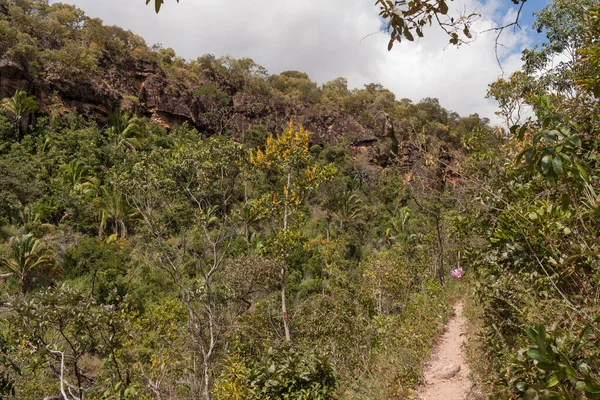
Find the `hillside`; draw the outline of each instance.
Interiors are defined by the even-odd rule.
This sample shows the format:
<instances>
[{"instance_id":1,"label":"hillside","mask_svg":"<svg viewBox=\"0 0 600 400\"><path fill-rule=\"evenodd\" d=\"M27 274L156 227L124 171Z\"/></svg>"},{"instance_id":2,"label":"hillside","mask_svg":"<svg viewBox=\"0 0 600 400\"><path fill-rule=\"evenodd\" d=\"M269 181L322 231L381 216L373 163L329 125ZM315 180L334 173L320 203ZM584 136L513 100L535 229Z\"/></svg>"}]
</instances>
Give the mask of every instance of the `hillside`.
<instances>
[{"instance_id":1,"label":"hillside","mask_svg":"<svg viewBox=\"0 0 600 400\"><path fill-rule=\"evenodd\" d=\"M216 58L206 54L191 62L179 58L172 49L149 48L139 36L116 27L103 26L99 19L89 19L73 6L61 5L48 6L43 2L21 2L19 7L2 7L4 34L7 39L2 41L0 64L0 96L12 96L17 89L34 95L41 103L41 113L75 111L104 125L110 112L117 109L148 117L166 128L187 122L205 136L220 134L238 139L253 126L263 126L269 133L284 130L291 118L312 133L312 143L335 145L343 142L355 152L365 151L380 164L388 165L393 155L408 156L410 137L417 132L436 136L422 127L424 122L452 126L441 139L448 142L457 140L456 130L468 130L474 126L483 126L488 122L475 116L461 121L460 117L441 108L435 99L424 99L420 105L406 99L396 100L394 94L377 84L369 84L363 89L348 89L345 78L338 78L320 87L302 72L290 71L272 75L251 59ZM49 41L47 32L53 32Z\"/></svg>"},{"instance_id":2,"label":"hillside","mask_svg":"<svg viewBox=\"0 0 600 400\"><path fill-rule=\"evenodd\" d=\"M491 398L598 399L598 217L598 43L600 3L586 0L586 8L555 0L538 16L538 29L548 32L548 42L524 52L523 70L492 83L488 94L499 102L499 115L511 122L522 110L531 109L537 117L511 123L510 130L494 129L476 114L462 118L428 97L414 104L375 83L351 90L343 77L319 86L299 70L271 74L251 60L207 55L184 61L171 49L148 46L140 36L89 17L73 6L38 0L0 0L0 359L0 398L13 399L410 399L417 394L428 358L460 298L470 324L451 322L455 339L468 332L471 376ZM551 69L552 59L565 52L578 57ZM456 342L450 345L453 360L461 359ZM466 371L460 378L461 391L467 385ZM433 389L443 397L443 383Z\"/></svg>"}]
</instances>

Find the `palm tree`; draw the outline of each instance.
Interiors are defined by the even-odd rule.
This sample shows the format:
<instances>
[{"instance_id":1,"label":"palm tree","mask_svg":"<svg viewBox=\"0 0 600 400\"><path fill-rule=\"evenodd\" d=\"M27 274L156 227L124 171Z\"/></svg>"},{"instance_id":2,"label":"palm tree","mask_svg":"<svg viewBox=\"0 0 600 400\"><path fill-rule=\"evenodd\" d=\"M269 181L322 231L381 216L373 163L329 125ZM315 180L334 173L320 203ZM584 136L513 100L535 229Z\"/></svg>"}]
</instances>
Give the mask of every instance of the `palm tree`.
<instances>
[{"instance_id":1,"label":"palm tree","mask_svg":"<svg viewBox=\"0 0 600 400\"><path fill-rule=\"evenodd\" d=\"M119 110L114 110L109 113L108 120L109 129L118 139L118 144L122 144L130 150L131 152L136 153L138 148L143 146L142 140L144 136L141 124L141 120L136 116L127 113L123 113Z\"/></svg>"},{"instance_id":2,"label":"palm tree","mask_svg":"<svg viewBox=\"0 0 600 400\"><path fill-rule=\"evenodd\" d=\"M129 206L124 196L119 192L105 186L101 190L102 195L100 207L101 211L100 216L100 223L99 236L102 236L110 223L112 233L122 238L127 236L127 222L133 215Z\"/></svg>"},{"instance_id":3,"label":"palm tree","mask_svg":"<svg viewBox=\"0 0 600 400\"><path fill-rule=\"evenodd\" d=\"M24 91L17 91L14 96L8 98L4 98L0 104L0 106L10 114L12 114L17 134L17 140L20 141L23 122L27 115L37 110L39 105L34 96L30 96Z\"/></svg>"},{"instance_id":4,"label":"palm tree","mask_svg":"<svg viewBox=\"0 0 600 400\"><path fill-rule=\"evenodd\" d=\"M64 166L64 168L72 193L80 193L86 196L94 197L99 193L99 179L93 175L93 170L86 164L79 160L74 160Z\"/></svg>"},{"instance_id":5,"label":"palm tree","mask_svg":"<svg viewBox=\"0 0 600 400\"><path fill-rule=\"evenodd\" d=\"M24 294L27 289L27 285L32 274L39 272L52 272L56 271L56 263L55 256L53 251L45 247L43 242L35 238L30 234L26 234L19 238L13 238L11 242L11 250L9 259L4 257L0 258L0 268L9 272L0 275L0 277L5 279L12 276L19 277L19 287Z\"/></svg>"},{"instance_id":6,"label":"palm tree","mask_svg":"<svg viewBox=\"0 0 600 400\"><path fill-rule=\"evenodd\" d=\"M339 205L334 213L335 218L340 221L340 229L344 229L344 224L352 223L357 221L364 217L363 212L363 206L362 201L357 194L349 191L344 192L340 201Z\"/></svg>"}]
</instances>

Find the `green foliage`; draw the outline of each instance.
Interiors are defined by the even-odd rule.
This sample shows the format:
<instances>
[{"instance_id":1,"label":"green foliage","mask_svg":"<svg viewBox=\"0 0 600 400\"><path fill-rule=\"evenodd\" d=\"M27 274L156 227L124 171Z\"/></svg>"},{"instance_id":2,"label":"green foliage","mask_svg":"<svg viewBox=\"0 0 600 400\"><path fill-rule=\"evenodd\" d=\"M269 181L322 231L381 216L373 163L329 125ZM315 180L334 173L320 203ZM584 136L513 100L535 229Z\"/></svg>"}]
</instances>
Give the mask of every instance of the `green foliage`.
<instances>
[{"instance_id":1,"label":"green foliage","mask_svg":"<svg viewBox=\"0 0 600 400\"><path fill-rule=\"evenodd\" d=\"M534 399L547 398L564 400L585 398L594 399L600 397L600 382L593 371L597 370L597 365L589 365L597 351L597 340L590 336L593 326L588 324L577 336L574 331L556 332L547 332L543 326L527 329L527 335L533 344L518 353L511 362L510 367L511 373L508 379L524 399Z\"/></svg>"},{"instance_id":2,"label":"green foliage","mask_svg":"<svg viewBox=\"0 0 600 400\"><path fill-rule=\"evenodd\" d=\"M0 267L11 275L15 276L18 280L21 291L25 292L38 281L46 279L58 273L54 253L49 249L45 245L41 240L34 238L32 234L27 234L22 236L11 239L10 253L5 257L0 258Z\"/></svg>"},{"instance_id":3,"label":"green foliage","mask_svg":"<svg viewBox=\"0 0 600 400\"><path fill-rule=\"evenodd\" d=\"M22 125L27 122L26 117L37 110L39 106L34 96L30 96L24 91L16 91L13 97L3 99L0 105L9 115L12 115L17 134L17 141L21 140L21 133L27 129L27 127Z\"/></svg>"},{"instance_id":4,"label":"green foliage","mask_svg":"<svg viewBox=\"0 0 600 400\"><path fill-rule=\"evenodd\" d=\"M71 381L80 398L89 388L83 381L85 372L98 375L98 364L94 363L98 356L107 360L107 371L114 382L125 382L132 371L127 371L126 354L123 352L129 329L130 317L134 315L129 308L126 300L115 296L113 306L100 306L86 295L65 285L61 285L55 288L35 293L30 297L21 297L14 300L14 312L11 316L11 324L14 330L13 340L20 345L21 350L25 350L31 355L23 361L29 365L28 372L29 376L35 376L38 363L51 363L59 369L65 355L70 360L65 380ZM56 357L61 352L63 357Z\"/></svg>"},{"instance_id":5,"label":"green foliage","mask_svg":"<svg viewBox=\"0 0 600 400\"><path fill-rule=\"evenodd\" d=\"M584 17L585 21L583 29L583 44L579 50L580 62L576 64L576 83L593 94L596 98L600 97L600 81L598 72L600 67L600 48L594 39L598 34L600 30L600 6L594 5L589 8Z\"/></svg>"},{"instance_id":6,"label":"green foliage","mask_svg":"<svg viewBox=\"0 0 600 400\"><path fill-rule=\"evenodd\" d=\"M16 221L19 215L19 211L27 204L35 200L44 184L36 179L36 163L30 161L30 159L23 151L16 150L6 155L0 156L0 217L4 218L10 221Z\"/></svg>"},{"instance_id":7,"label":"green foliage","mask_svg":"<svg viewBox=\"0 0 600 400\"><path fill-rule=\"evenodd\" d=\"M62 261L64 278L70 280L83 279L87 288L91 286L94 291L92 295L101 303L107 302L116 295L125 296L129 290L126 278L127 266L129 259L126 250L120 248L117 242L107 243L97 238L85 238L73 248L67 250Z\"/></svg>"},{"instance_id":8,"label":"green foliage","mask_svg":"<svg viewBox=\"0 0 600 400\"><path fill-rule=\"evenodd\" d=\"M15 396L14 376L20 373L20 369L9 357L7 353L9 352L9 345L3 336L0 336L0 397L4 398L6 396Z\"/></svg>"},{"instance_id":9,"label":"green foliage","mask_svg":"<svg viewBox=\"0 0 600 400\"><path fill-rule=\"evenodd\" d=\"M326 357L315 352L300 352L292 348L285 346L276 349L268 348L260 360L253 360L249 365L245 365L236 358L229 359L224 373L219 380L214 390L215 397L226 399L261 399L265 398L276 399L314 399L325 400L335 398L336 380L333 369Z\"/></svg>"},{"instance_id":10,"label":"green foliage","mask_svg":"<svg viewBox=\"0 0 600 400\"><path fill-rule=\"evenodd\" d=\"M94 399L328 398L386 399L406 397L420 382L424 361L448 316L449 299L433 279L432 266L438 256L455 263L458 251L484 226L468 224L483 216L464 215L454 208L476 204L465 192L473 190L459 174L487 171L486 180L500 174L504 159L487 120L475 115L463 118L442 108L436 98L414 103L375 83L351 90L343 77L320 86L303 72L291 70L271 75L252 60L206 55L190 62L157 45L150 50L139 36L88 17L74 6L37 0L0 1L0 50L7 61L21 66L40 97L40 110L22 110L23 119L36 113L36 123L18 137L11 110L2 110L0 121L0 227L2 335L7 341L0 346L0 385L26 400L59 394L61 363L64 359L63 384L75 397ZM600 215L593 178L575 183L576 161L585 166L592 161L583 154L593 143L577 118L565 125L550 119L546 131L569 126L581 139L581 149L570 146L567 136L530 145L540 160L551 151L569 156L555 182L543 181L546 189L572 182L576 195L586 194L580 209L587 222ZM534 227L558 240L554 227L572 229L577 214L517 187L514 191L540 223ZM131 71L150 73L163 90L163 98L183 103L188 123L175 124L161 104L150 119L148 102L138 99L139 81L129 81ZM517 227L505 216L497 231L500 244L514 241ZM74 97L87 96L89 88L101 97L76 111L68 108ZM575 264L593 270L594 250L585 249ZM14 247L36 237L38 245L28 250ZM540 169L528 166L524 175L538 177ZM542 128L530 122L523 137ZM444 249L436 254L438 225ZM25 276L20 292L13 271ZM554 219L552 229L540 222L550 214ZM489 252L501 263L504 248ZM435 220L414 199L438 214ZM540 294L549 280L538 277ZM290 115L299 122L285 127ZM573 293L582 280L568 286Z\"/></svg>"},{"instance_id":11,"label":"green foliage","mask_svg":"<svg viewBox=\"0 0 600 400\"><path fill-rule=\"evenodd\" d=\"M507 121L523 104L532 108L537 116L509 129L504 151L507 168L494 178L481 195L489 209L482 214L490 227L485 233L488 243L471 254L478 277L478 292L483 310L483 352L490 356L484 374L490 376L489 385L492 394L501 397L574 399L598 397L597 363L600 358L597 352L597 307L596 286L600 279L597 268L597 207L598 165L597 110L593 103L594 87L592 79L576 81L577 75L591 77L596 69L593 58L576 57L594 46L589 36L595 29L594 12L597 2L574 3L557 0L550 3L538 16L537 28L548 33L549 42L524 53L525 67L508 81L497 81L489 93L500 99ZM563 53L575 56L555 68L547 68L551 60Z\"/></svg>"}]
</instances>

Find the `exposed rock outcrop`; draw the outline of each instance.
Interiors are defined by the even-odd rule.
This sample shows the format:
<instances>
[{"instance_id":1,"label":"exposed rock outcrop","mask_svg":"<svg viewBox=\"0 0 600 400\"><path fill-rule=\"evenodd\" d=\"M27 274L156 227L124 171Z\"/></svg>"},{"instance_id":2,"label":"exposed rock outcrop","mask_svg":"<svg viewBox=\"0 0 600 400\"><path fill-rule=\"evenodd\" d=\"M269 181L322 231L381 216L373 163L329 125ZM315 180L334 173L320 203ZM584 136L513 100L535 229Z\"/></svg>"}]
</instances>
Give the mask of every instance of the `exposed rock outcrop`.
<instances>
[{"instance_id":1,"label":"exposed rock outcrop","mask_svg":"<svg viewBox=\"0 0 600 400\"><path fill-rule=\"evenodd\" d=\"M17 90L31 91L32 87L31 82L27 79L27 75L24 67L17 63L3 56L0 60L0 93L3 97L8 95L12 95Z\"/></svg>"},{"instance_id":2,"label":"exposed rock outcrop","mask_svg":"<svg viewBox=\"0 0 600 400\"><path fill-rule=\"evenodd\" d=\"M66 111L72 109L101 123L105 123L109 112L117 107L130 108L140 111L168 129L175 124L187 122L193 125L204 135L226 132L237 138L254 125L263 125L270 131L276 132L285 129L290 118L302 124L313 133L312 140L315 144L347 145L353 153L362 155L381 166L389 165L398 153L399 148L393 119L383 112L375 111L368 128L354 116L338 111L324 110L299 102L292 108L283 100L272 97L271 93L250 93L244 90L232 89L203 75L174 78L151 61L143 59L128 62L122 65L111 65L108 58L100 64L101 74L95 77L67 79L52 71L45 71L41 78L29 76L26 68L5 57L0 60L0 97L11 96L17 90L24 90L35 95L41 103L41 113L49 112L50 108ZM213 103L197 96L197 89L206 84L212 84L222 88L230 100L229 104ZM221 124L220 131L215 132L211 118ZM133 103L136 107L126 106L127 102Z\"/></svg>"}]
</instances>

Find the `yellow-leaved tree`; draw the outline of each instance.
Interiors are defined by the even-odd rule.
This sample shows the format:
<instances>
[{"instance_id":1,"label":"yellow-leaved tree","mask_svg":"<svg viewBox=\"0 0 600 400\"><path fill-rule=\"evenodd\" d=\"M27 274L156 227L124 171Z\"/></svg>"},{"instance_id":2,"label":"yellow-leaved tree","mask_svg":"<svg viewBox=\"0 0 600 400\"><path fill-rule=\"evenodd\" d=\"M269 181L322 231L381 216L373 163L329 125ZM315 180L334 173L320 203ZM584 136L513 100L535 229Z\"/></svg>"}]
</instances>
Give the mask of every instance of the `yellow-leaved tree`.
<instances>
[{"instance_id":1,"label":"yellow-leaved tree","mask_svg":"<svg viewBox=\"0 0 600 400\"><path fill-rule=\"evenodd\" d=\"M266 217L274 220L276 229L274 233L274 239L267 244L268 249L281 258L280 282L281 296L281 310L286 341L291 341L286 296L286 280L288 269L288 259L291 249L302 241L302 234L299 229L305 218L302 208L308 197L323 182L335 174L337 170L333 164L321 166L311 160L311 156L309 152L309 133L301 126L297 129L290 120L289 128L278 137L268 136L264 151L259 149L250 153L250 161L252 165L265 172L279 176L281 184L272 191L265 194L252 203L255 210Z\"/></svg>"}]
</instances>

